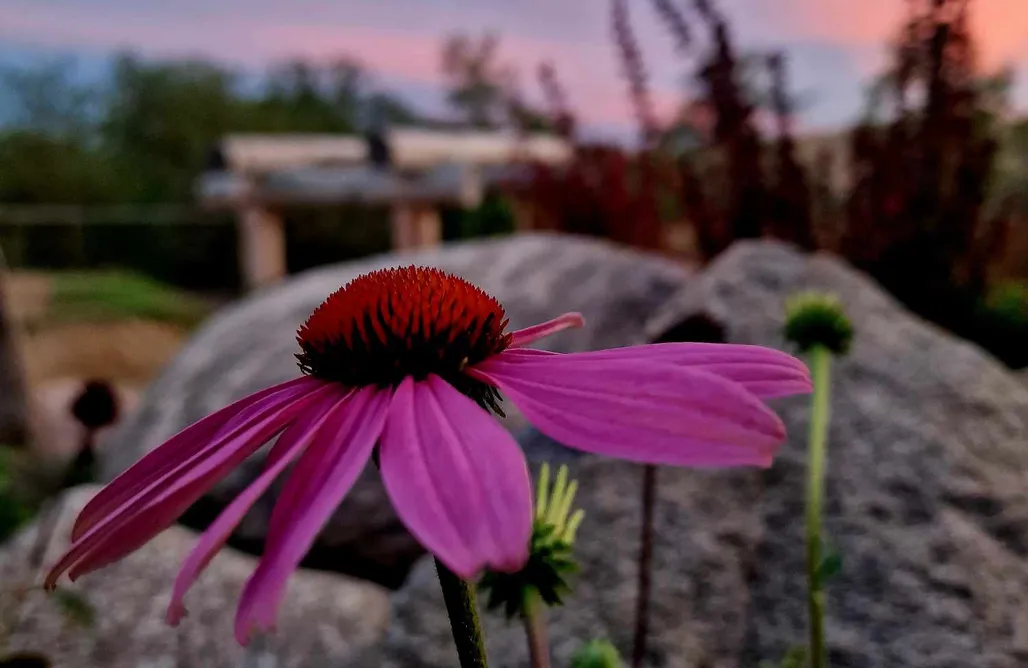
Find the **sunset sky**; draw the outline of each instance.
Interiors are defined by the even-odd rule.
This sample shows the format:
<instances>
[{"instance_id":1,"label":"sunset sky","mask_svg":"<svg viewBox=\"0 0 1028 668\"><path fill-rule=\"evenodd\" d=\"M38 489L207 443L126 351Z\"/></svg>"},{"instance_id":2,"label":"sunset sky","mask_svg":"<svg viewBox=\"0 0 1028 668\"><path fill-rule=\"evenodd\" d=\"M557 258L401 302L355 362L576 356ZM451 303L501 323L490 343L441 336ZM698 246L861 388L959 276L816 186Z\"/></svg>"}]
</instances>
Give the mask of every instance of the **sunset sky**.
<instances>
[{"instance_id":1,"label":"sunset sky","mask_svg":"<svg viewBox=\"0 0 1028 668\"><path fill-rule=\"evenodd\" d=\"M575 106L595 129L617 132L631 128L630 114L610 37L609 4L606 0L123 0L0 0L0 65L38 61L57 55L78 55L87 70L101 71L103 61L114 51L128 49L153 57L204 56L254 73L274 60L292 56L327 58L341 54L353 54L375 72L378 83L433 111L441 109L439 54L441 38L449 32L495 30L501 34L504 58L524 71L525 88L534 88L531 74L538 62L549 59L557 65ZM790 56L793 87L804 103L803 124L810 128L832 128L848 122L859 112L866 80L883 64L885 39L895 30L903 10L904 0L719 0L718 4L732 18L739 46L750 51L783 47ZM1028 0L976 0L976 19L983 63L990 68L1009 61L1019 67L1014 99L1019 107L1028 110ZM665 111L677 100L688 61L675 56L671 41L646 0L631 0L632 19L645 54L655 98Z\"/></svg>"}]
</instances>

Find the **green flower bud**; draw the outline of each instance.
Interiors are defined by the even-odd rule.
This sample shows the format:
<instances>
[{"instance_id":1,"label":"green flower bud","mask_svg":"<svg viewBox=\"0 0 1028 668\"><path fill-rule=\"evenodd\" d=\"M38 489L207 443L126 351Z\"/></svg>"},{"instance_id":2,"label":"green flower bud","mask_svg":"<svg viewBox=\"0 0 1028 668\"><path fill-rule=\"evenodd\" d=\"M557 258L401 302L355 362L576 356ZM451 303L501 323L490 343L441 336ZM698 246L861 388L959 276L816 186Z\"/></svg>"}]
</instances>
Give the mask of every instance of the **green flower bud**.
<instances>
[{"instance_id":1,"label":"green flower bud","mask_svg":"<svg viewBox=\"0 0 1028 668\"><path fill-rule=\"evenodd\" d=\"M584 510L572 510L572 503L578 487L577 481L568 481L568 467L560 466L551 490L550 485L550 468L545 462L541 468L538 482L529 560L523 569L515 573L486 572L479 584L480 589L488 593L487 608L493 610L503 607L508 618L524 614L526 602L536 594L548 606L561 605L563 596L571 590L565 578L579 569L573 558L573 545L576 532L584 517Z\"/></svg>"},{"instance_id":2,"label":"green flower bud","mask_svg":"<svg viewBox=\"0 0 1028 668\"><path fill-rule=\"evenodd\" d=\"M853 336L853 327L838 299L831 295L809 292L797 295L788 300L786 306L786 323L784 332L785 338L796 345L801 352L807 352L816 346L822 346L838 356L849 351Z\"/></svg>"},{"instance_id":3,"label":"green flower bud","mask_svg":"<svg viewBox=\"0 0 1028 668\"><path fill-rule=\"evenodd\" d=\"M582 645L574 654L571 661L571 668L622 668L623 662L616 648L608 640L593 640Z\"/></svg>"}]
</instances>

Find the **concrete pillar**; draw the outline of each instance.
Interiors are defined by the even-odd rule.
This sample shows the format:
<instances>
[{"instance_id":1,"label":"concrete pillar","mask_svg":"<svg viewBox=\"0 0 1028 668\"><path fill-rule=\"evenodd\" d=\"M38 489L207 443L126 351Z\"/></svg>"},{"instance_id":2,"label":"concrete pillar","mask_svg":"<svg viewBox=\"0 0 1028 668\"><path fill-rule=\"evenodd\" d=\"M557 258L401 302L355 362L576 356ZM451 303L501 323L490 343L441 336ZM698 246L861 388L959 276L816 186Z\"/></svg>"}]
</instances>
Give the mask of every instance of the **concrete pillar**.
<instances>
[{"instance_id":1,"label":"concrete pillar","mask_svg":"<svg viewBox=\"0 0 1028 668\"><path fill-rule=\"evenodd\" d=\"M273 284L284 278L287 272L286 261L286 244L284 223L280 214L271 210L257 206L248 206L238 211L237 218L238 245L240 266L244 288L249 291Z\"/></svg>"}]
</instances>

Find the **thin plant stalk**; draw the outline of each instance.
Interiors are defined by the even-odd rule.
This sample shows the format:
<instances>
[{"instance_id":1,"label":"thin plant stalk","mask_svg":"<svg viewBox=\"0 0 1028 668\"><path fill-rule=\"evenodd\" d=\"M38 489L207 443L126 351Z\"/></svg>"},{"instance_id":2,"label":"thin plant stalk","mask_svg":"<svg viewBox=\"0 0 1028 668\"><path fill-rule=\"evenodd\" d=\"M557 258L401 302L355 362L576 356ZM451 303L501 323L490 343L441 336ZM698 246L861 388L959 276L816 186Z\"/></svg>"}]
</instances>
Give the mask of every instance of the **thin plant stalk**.
<instances>
[{"instance_id":1,"label":"thin plant stalk","mask_svg":"<svg viewBox=\"0 0 1028 668\"><path fill-rule=\"evenodd\" d=\"M649 610L652 582L652 567L654 524L654 511L657 481L657 467L653 465L645 465L643 469L642 500L642 517L638 565L637 598L632 660L632 668L640 668L645 658L649 624Z\"/></svg>"},{"instance_id":2,"label":"thin plant stalk","mask_svg":"<svg viewBox=\"0 0 1028 668\"><path fill-rule=\"evenodd\" d=\"M545 609L537 592L530 590L525 597L523 620L528 643L530 658L530 664L532 668L550 668L550 652L545 617Z\"/></svg>"},{"instance_id":3,"label":"thin plant stalk","mask_svg":"<svg viewBox=\"0 0 1028 668\"><path fill-rule=\"evenodd\" d=\"M814 387L810 425L808 464L806 520L806 539L808 590L809 638L811 668L825 668L827 661L824 626L825 598L820 570L823 557L822 552L821 524L826 458L826 446L830 407L830 381L831 353L823 346L814 346L811 351L811 368Z\"/></svg>"},{"instance_id":4,"label":"thin plant stalk","mask_svg":"<svg viewBox=\"0 0 1028 668\"><path fill-rule=\"evenodd\" d=\"M484 639L478 614L474 585L461 579L436 559L436 567L458 656L460 668L488 668Z\"/></svg>"}]
</instances>

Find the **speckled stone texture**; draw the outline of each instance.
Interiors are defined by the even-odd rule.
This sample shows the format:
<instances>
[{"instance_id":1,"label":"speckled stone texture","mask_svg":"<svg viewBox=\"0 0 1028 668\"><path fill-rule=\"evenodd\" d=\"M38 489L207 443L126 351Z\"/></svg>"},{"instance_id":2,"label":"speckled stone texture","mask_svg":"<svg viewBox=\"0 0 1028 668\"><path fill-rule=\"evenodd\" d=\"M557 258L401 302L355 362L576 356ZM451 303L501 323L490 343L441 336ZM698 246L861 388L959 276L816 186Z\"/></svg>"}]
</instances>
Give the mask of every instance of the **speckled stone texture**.
<instances>
[{"instance_id":1,"label":"speckled stone texture","mask_svg":"<svg viewBox=\"0 0 1028 668\"><path fill-rule=\"evenodd\" d=\"M843 553L843 570L829 585L827 630L833 668L1015 668L1028 664L1028 392L1018 378L982 351L910 315L870 280L831 257L803 255L781 244L753 242L737 244L677 295L644 328L652 339L700 308L724 320L731 340L781 347L783 301L797 290L816 288L837 293L856 324L853 352L835 366L827 500L827 529L831 544ZM763 660L776 660L806 635L803 515L807 402L803 397L775 401L791 435L772 469L713 472L661 469L658 499L652 634L648 665L679 668L755 667ZM572 466L582 485L579 502L587 511L578 549L584 567L573 599L550 617L555 665L563 665L579 641L606 635L628 656L630 652L641 473L638 466L580 457ZM455 662L430 566L426 561L394 597L393 621L384 643L361 654L349 666L443 667ZM491 667L527 666L521 629L488 619ZM547 439L531 433L532 442L541 448Z\"/></svg>"},{"instance_id":2,"label":"speckled stone texture","mask_svg":"<svg viewBox=\"0 0 1028 668\"><path fill-rule=\"evenodd\" d=\"M514 329L541 322L570 310L582 311L588 321L587 329L564 332L540 343L544 347L565 351L593 349L639 342L645 324L687 280L689 273L677 263L594 240L556 235L538 234L463 243L406 255L386 255L311 271L242 301L214 317L193 338L144 396L140 410L104 443L101 461L103 479L111 479L150 449L194 421L248 393L297 376L295 329L328 294L358 275L377 268L414 264L437 266L477 284L502 302ZM306 564L356 574L393 586L398 585L423 551L399 522L387 502L376 471L369 467L320 537ZM202 528L262 469L263 451L227 478L187 514L186 523ZM251 510L234 537L235 544L252 551L260 551L273 502L281 483ZM551 449L544 443L526 448L530 454L548 455ZM507 424L514 429L525 426L513 410Z\"/></svg>"},{"instance_id":3,"label":"speckled stone texture","mask_svg":"<svg viewBox=\"0 0 1028 668\"><path fill-rule=\"evenodd\" d=\"M247 657L231 635L234 612L243 583L256 566L255 559L229 549L222 552L213 561L185 600L190 614L176 629L166 626L164 616L176 572L197 537L183 528L171 528L125 560L71 584L63 578L56 594L47 596L41 588L44 567L53 563L68 546L67 540L74 518L99 487L87 486L72 489L57 501L55 508L0 549L0 656L5 652L32 651L50 658L53 668L237 668L248 657L252 662L265 653L274 657L274 663L249 663L276 668L322 668L348 661L349 656L383 636L390 612L387 591L374 584L334 574L305 571L292 576L278 617L279 631L272 637L263 638ZM69 614L57 598L68 592L87 604L91 616Z\"/></svg>"}]
</instances>

